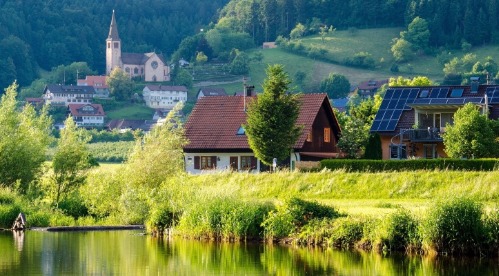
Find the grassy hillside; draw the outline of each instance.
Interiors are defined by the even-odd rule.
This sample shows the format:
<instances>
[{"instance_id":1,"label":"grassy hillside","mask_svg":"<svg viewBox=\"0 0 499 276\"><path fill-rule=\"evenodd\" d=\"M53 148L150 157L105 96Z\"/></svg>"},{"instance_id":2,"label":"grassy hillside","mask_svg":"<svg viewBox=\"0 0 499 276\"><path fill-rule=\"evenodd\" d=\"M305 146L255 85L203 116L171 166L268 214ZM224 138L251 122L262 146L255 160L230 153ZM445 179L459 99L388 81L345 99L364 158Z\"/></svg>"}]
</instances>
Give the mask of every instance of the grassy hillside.
<instances>
[{"instance_id":1,"label":"grassy hillside","mask_svg":"<svg viewBox=\"0 0 499 276\"><path fill-rule=\"evenodd\" d=\"M287 52L281 49L255 49L248 52L250 56L259 51L263 54L263 60L257 63L253 62L250 67L249 82L257 87L261 92L261 86L265 77L265 69L268 64L282 63L292 79L298 70L307 74L303 87L297 87L296 90L308 92L317 91L321 80L325 78L330 72L346 75L352 85L356 85L361 82L372 79L382 79L399 76L410 77L420 75L427 76L439 83L443 78L443 66L434 55L419 55L411 61L400 64L398 73L391 72L390 68L394 61L390 48L393 38L398 38L401 28L379 28L377 29L361 29L353 31L349 30L336 31L332 34L325 35L324 43L319 35L305 37L300 40L303 45L327 50L325 56L334 62L326 62ZM371 54L376 63L376 67L372 69L363 69L341 65L345 58L352 57L357 52L367 52ZM499 45L489 45L472 48L470 52L477 55L478 59L482 60L489 55L499 63ZM235 83L214 85L214 87L223 87L230 93L242 90L242 76L241 82ZM462 57L465 53L460 50L449 50L451 57ZM435 51L439 53L444 49Z\"/></svg>"}]
</instances>

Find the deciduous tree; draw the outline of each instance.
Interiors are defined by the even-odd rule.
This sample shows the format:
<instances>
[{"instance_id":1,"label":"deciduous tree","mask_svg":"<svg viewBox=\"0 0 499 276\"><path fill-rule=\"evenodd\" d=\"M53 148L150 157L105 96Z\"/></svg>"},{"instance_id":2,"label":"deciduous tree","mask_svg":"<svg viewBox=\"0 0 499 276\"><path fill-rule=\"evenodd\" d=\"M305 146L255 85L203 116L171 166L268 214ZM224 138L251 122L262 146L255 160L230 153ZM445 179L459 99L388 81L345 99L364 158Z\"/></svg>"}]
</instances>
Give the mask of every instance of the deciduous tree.
<instances>
[{"instance_id":1,"label":"deciduous tree","mask_svg":"<svg viewBox=\"0 0 499 276\"><path fill-rule=\"evenodd\" d=\"M477 107L473 103L468 103L458 110L454 115L454 125L447 125L445 133L443 135L445 151L449 157L456 158L472 158L493 157L497 157L499 145L496 139L493 128L493 123L488 119L486 115L481 114Z\"/></svg>"},{"instance_id":2,"label":"deciduous tree","mask_svg":"<svg viewBox=\"0 0 499 276\"><path fill-rule=\"evenodd\" d=\"M296 94L287 94L288 88L290 81L288 75L285 73L282 65L272 65L267 68L267 77L264 82L264 92L256 99L249 104L247 112L247 122L244 128L248 137L248 142L256 157L264 163L268 165L272 164L273 158L277 158L278 162L282 162L289 157L292 148L299 136L301 128L295 124L299 114L299 102Z\"/></svg>"},{"instance_id":3,"label":"deciduous tree","mask_svg":"<svg viewBox=\"0 0 499 276\"><path fill-rule=\"evenodd\" d=\"M129 78L131 77L125 73L122 69L116 67L111 73L108 79L107 78L107 83L109 87L111 96L115 97L116 101L125 101L130 99L133 92L135 86L134 82Z\"/></svg>"},{"instance_id":4,"label":"deciduous tree","mask_svg":"<svg viewBox=\"0 0 499 276\"><path fill-rule=\"evenodd\" d=\"M346 77L338 74L330 73L328 77L321 82L320 88L322 92L326 92L330 99L335 99L347 97L350 90L350 83Z\"/></svg>"}]
</instances>

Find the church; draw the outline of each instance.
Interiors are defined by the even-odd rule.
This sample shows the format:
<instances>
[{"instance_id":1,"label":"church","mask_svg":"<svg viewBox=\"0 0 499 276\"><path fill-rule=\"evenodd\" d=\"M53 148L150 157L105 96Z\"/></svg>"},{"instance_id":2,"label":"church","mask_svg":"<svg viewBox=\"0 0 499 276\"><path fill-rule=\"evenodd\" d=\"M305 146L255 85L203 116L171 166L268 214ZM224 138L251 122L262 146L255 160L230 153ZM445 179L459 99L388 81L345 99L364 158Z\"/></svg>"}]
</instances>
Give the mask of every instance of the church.
<instances>
[{"instance_id":1,"label":"church","mask_svg":"<svg viewBox=\"0 0 499 276\"><path fill-rule=\"evenodd\" d=\"M138 77L147 82L155 82L170 81L170 69L165 60L162 54L158 54L154 52L146 53L122 53L122 48L121 39L119 38L118 29L115 18L114 9L113 11L108 38L106 40L106 74L109 75L114 68L119 67L132 78L136 78Z\"/></svg>"}]
</instances>

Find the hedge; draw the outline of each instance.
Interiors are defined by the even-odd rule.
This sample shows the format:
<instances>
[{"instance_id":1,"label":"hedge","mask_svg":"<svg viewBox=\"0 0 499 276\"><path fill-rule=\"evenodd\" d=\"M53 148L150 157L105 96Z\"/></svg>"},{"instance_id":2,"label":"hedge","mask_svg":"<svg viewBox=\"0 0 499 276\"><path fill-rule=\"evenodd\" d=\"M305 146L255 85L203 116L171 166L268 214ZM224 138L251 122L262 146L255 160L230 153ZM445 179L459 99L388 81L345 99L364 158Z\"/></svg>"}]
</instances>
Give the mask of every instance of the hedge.
<instances>
[{"instance_id":1,"label":"hedge","mask_svg":"<svg viewBox=\"0 0 499 276\"><path fill-rule=\"evenodd\" d=\"M362 159L358 160L348 159L325 159L320 162L321 169L327 168L333 170L344 170L350 172L371 172L394 171L432 170L451 170L474 171L490 171L499 169L499 159L475 159L471 160L451 159L426 159L404 160L366 160Z\"/></svg>"}]
</instances>

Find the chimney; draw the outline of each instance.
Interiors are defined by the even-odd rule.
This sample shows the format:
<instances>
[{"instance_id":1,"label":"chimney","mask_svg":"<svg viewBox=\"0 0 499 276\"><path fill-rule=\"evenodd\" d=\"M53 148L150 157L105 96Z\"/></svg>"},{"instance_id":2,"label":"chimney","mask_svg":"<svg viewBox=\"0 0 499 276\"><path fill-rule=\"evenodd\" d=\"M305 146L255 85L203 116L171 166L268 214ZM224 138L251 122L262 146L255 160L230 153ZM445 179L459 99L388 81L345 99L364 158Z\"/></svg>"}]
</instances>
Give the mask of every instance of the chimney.
<instances>
[{"instance_id":1,"label":"chimney","mask_svg":"<svg viewBox=\"0 0 499 276\"><path fill-rule=\"evenodd\" d=\"M471 86L471 91L472 93L476 93L478 92L478 88L480 83L480 77L472 77L470 78Z\"/></svg>"},{"instance_id":2,"label":"chimney","mask_svg":"<svg viewBox=\"0 0 499 276\"><path fill-rule=\"evenodd\" d=\"M246 90L245 93L246 91L246 96L251 97L253 93L253 91L255 87L253 86L246 86Z\"/></svg>"}]
</instances>

